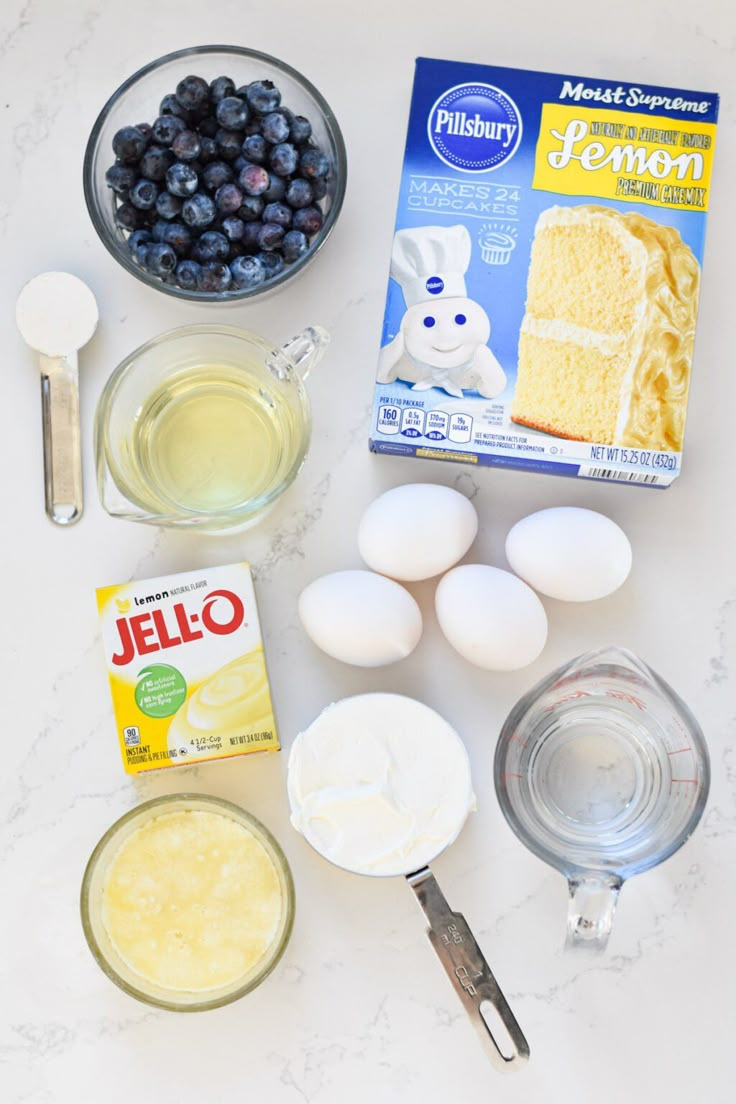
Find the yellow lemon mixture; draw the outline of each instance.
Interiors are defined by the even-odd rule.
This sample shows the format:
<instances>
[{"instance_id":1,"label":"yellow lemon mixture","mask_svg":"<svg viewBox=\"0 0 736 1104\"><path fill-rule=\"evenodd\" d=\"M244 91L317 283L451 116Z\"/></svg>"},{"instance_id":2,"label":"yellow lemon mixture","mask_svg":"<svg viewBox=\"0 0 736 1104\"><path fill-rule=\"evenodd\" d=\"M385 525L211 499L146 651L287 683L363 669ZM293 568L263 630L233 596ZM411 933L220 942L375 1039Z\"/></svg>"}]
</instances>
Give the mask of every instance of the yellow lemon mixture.
<instances>
[{"instance_id":1,"label":"yellow lemon mixture","mask_svg":"<svg viewBox=\"0 0 736 1104\"><path fill-rule=\"evenodd\" d=\"M183 810L159 815L131 834L112 860L103 888L102 919L111 943L129 967L148 982L173 991L205 991L236 984L266 957L278 933L284 905L279 875L265 847L247 828L225 815L199 810Z\"/></svg>"}]
</instances>

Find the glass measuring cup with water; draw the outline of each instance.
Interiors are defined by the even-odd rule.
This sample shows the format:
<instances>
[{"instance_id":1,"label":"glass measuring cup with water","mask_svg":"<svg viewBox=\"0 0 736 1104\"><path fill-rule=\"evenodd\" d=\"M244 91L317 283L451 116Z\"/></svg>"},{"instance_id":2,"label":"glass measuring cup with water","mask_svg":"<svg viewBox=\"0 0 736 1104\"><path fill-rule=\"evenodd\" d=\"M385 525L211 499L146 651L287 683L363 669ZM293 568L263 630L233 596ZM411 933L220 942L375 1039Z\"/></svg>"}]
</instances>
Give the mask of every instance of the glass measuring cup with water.
<instances>
[{"instance_id":1,"label":"glass measuring cup with water","mask_svg":"<svg viewBox=\"0 0 736 1104\"><path fill-rule=\"evenodd\" d=\"M608 939L620 888L626 879L664 861L688 839L702 817L710 782L709 758L702 731L687 706L661 678L631 652L619 647L609 647L579 656L531 689L515 706L502 728L495 756L494 778L501 809L513 830L528 848L567 877L569 888L567 945L602 950Z\"/></svg>"},{"instance_id":2,"label":"glass measuring cup with water","mask_svg":"<svg viewBox=\"0 0 736 1104\"><path fill-rule=\"evenodd\" d=\"M99 496L110 515L163 526L195 527L212 532L236 530L254 524L294 480L306 456L311 432L311 411L304 382L310 369L320 360L330 337L322 327L311 326L280 348L252 333L231 327L195 325L169 331L135 350L112 372L98 405L94 426Z\"/></svg>"}]
</instances>

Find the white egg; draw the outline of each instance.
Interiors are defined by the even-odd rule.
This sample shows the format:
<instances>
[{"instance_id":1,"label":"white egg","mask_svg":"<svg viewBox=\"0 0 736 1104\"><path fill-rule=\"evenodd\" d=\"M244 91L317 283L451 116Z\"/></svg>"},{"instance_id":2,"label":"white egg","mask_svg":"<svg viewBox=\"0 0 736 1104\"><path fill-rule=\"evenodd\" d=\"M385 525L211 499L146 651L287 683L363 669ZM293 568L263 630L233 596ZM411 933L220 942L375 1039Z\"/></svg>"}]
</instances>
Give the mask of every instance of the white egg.
<instances>
[{"instance_id":1,"label":"white egg","mask_svg":"<svg viewBox=\"0 0 736 1104\"><path fill-rule=\"evenodd\" d=\"M319 648L335 659L358 666L376 667L402 660L411 653L420 639L423 625L420 609L411 594L399 584L381 575L362 570L347 570L320 577L307 586L300 595L298 606L300 619L307 634Z\"/></svg>"},{"instance_id":2,"label":"white egg","mask_svg":"<svg viewBox=\"0 0 736 1104\"><path fill-rule=\"evenodd\" d=\"M617 524L603 514L587 509L572 507L547 508L523 518L509 532L506 543L506 556L513 571L539 592L553 598L574 602L590 601L607 596L619 588L629 575L632 563L632 550L627 536Z\"/></svg>"},{"instance_id":3,"label":"white egg","mask_svg":"<svg viewBox=\"0 0 736 1104\"><path fill-rule=\"evenodd\" d=\"M457 490L438 484L416 483L399 486L382 494L369 505L360 522L358 542L361 557L374 571L402 581L416 581L428 579L444 572L458 562L470 548L478 529L478 516L471 502Z\"/></svg>"},{"instance_id":4,"label":"white egg","mask_svg":"<svg viewBox=\"0 0 736 1104\"><path fill-rule=\"evenodd\" d=\"M475 665L489 670L508 671L525 667L538 657L546 643L548 627L544 607L532 589L511 573L489 566L473 564L458 566L446 574L438 585L435 598L436 612L440 626L449 643L465 658Z\"/></svg>"}]
</instances>

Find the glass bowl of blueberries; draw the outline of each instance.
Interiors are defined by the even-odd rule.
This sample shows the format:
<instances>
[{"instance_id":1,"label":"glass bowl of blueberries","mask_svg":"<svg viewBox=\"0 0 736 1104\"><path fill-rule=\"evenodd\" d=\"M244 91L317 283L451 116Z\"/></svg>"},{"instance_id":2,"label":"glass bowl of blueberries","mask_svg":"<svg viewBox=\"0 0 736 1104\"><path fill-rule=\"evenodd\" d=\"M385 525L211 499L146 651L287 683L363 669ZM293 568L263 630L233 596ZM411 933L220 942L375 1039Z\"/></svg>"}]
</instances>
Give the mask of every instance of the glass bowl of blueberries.
<instances>
[{"instance_id":1,"label":"glass bowl of blueberries","mask_svg":"<svg viewBox=\"0 0 736 1104\"><path fill-rule=\"evenodd\" d=\"M314 86L293 68L263 53L239 47L218 45L179 50L147 65L127 80L106 103L92 129L84 160L84 192L90 216L103 244L121 265L145 284L178 298L203 302L239 302L279 287L303 270L324 244L340 213L346 185L347 163L343 137L332 110Z\"/></svg>"}]
</instances>

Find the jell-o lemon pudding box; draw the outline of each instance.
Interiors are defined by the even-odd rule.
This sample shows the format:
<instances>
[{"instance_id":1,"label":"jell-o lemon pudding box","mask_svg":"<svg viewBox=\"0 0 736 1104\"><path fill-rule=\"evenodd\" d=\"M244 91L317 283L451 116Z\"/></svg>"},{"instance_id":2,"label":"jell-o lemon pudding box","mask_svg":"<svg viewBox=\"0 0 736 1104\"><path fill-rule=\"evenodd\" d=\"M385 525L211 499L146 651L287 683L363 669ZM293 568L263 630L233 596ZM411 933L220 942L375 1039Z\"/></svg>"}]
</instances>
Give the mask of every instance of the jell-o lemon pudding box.
<instances>
[{"instance_id":1,"label":"jell-o lemon pudding box","mask_svg":"<svg viewBox=\"0 0 736 1104\"><path fill-rule=\"evenodd\" d=\"M119 742L126 772L133 774L180 764L225 758L255 751L279 749L254 590L249 565L240 563L99 588L97 598Z\"/></svg>"},{"instance_id":2,"label":"jell-o lemon pudding box","mask_svg":"<svg viewBox=\"0 0 736 1104\"><path fill-rule=\"evenodd\" d=\"M507 467L667 487L680 472L718 109L717 94L565 74L534 72L421 58L417 62L391 258L370 440L374 452Z\"/></svg>"}]
</instances>

